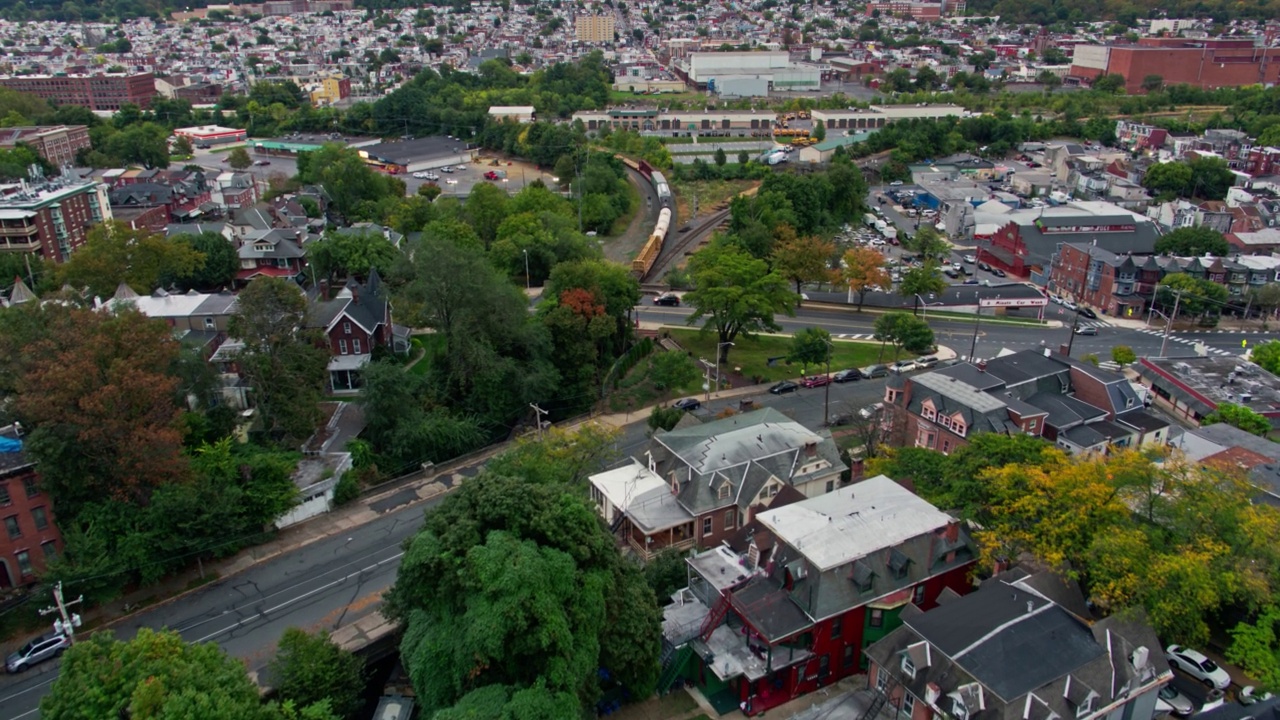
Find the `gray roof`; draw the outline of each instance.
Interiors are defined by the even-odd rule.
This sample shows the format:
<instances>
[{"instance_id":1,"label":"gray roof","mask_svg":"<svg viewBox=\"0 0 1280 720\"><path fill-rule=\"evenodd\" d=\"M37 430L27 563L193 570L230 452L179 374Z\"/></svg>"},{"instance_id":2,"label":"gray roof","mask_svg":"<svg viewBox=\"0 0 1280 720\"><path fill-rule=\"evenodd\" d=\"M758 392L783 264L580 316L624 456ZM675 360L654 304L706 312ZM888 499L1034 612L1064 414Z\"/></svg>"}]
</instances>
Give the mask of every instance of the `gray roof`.
<instances>
[{"instance_id":1,"label":"gray roof","mask_svg":"<svg viewBox=\"0 0 1280 720\"><path fill-rule=\"evenodd\" d=\"M912 378L912 391L907 409L913 414L921 415L924 402L929 399L939 415L953 416L960 412L967 430L966 435L978 432L1010 432L1019 430L1009 418L1007 406L998 398L955 378L935 372L926 372Z\"/></svg>"},{"instance_id":2,"label":"gray roof","mask_svg":"<svg viewBox=\"0 0 1280 720\"><path fill-rule=\"evenodd\" d=\"M238 256L243 260L270 259L292 259L305 257L306 253L297 240L293 236L297 231L278 229L265 230L254 230L247 232L238 251ZM261 243L268 243L272 247L268 250L260 250L257 246Z\"/></svg>"},{"instance_id":3,"label":"gray roof","mask_svg":"<svg viewBox=\"0 0 1280 720\"><path fill-rule=\"evenodd\" d=\"M1024 384L1033 383L1041 390L1059 389L1064 392L1069 385L1069 369L1053 355L1047 356L1042 352L1032 349L986 360L985 372L1002 380L1007 387L1013 388ZM1036 381L1051 380L1043 383Z\"/></svg>"},{"instance_id":4,"label":"gray roof","mask_svg":"<svg viewBox=\"0 0 1280 720\"><path fill-rule=\"evenodd\" d=\"M1067 395L1063 395L1051 393L1039 393L1027 399L1027 402L1048 412L1046 424L1056 428L1061 431L1092 420L1104 419L1107 413L1101 409Z\"/></svg>"},{"instance_id":5,"label":"gray roof","mask_svg":"<svg viewBox=\"0 0 1280 720\"><path fill-rule=\"evenodd\" d=\"M1273 460L1280 461L1280 444L1252 434L1226 423L1220 423L1187 431L1227 447L1241 447Z\"/></svg>"},{"instance_id":6,"label":"gray roof","mask_svg":"<svg viewBox=\"0 0 1280 720\"><path fill-rule=\"evenodd\" d=\"M376 270L371 270L368 278L364 284L360 284L354 279L350 279L338 296L332 299L313 303L309 311L308 326L326 329L341 316L345 315L367 332L371 334L375 332L379 325L385 323L388 310L388 301L385 289Z\"/></svg>"},{"instance_id":7,"label":"gray roof","mask_svg":"<svg viewBox=\"0 0 1280 720\"><path fill-rule=\"evenodd\" d=\"M934 372L927 372L913 377L914 386L925 388L950 399L954 399L977 412L984 413L1005 409L1005 404L999 400L971 385L951 377L946 377Z\"/></svg>"},{"instance_id":8,"label":"gray roof","mask_svg":"<svg viewBox=\"0 0 1280 720\"><path fill-rule=\"evenodd\" d=\"M1139 221L1132 214L1101 215L1083 213L1077 217L1047 214L1037 218L1023 216L1015 220L1019 226L1019 235L1026 248L1028 264L1048 265L1059 244L1067 240L1079 240L1082 234L1069 232L1059 233L1045 233L1036 225L1039 221L1043 227L1134 225L1134 232L1098 232L1090 234L1091 239L1095 239L1097 246L1115 253L1147 254L1153 252L1155 243L1161 235L1155 223Z\"/></svg>"}]
</instances>

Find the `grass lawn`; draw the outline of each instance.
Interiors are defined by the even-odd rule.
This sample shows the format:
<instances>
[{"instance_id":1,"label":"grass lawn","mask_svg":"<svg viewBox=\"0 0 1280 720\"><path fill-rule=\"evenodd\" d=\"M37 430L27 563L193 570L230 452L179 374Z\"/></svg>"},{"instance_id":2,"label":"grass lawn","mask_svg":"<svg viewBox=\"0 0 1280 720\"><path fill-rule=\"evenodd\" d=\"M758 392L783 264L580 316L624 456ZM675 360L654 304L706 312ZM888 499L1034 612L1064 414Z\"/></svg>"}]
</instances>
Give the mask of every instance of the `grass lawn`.
<instances>
[{"instance_id":1,"label":"grass lawn","mask_svg":"<svg viewBox=\"0 0 1280 720\"><path fill-rule=\"evenodd\" d=\"M425 375L430 369L430 360L433 355L442 348L443 336L435 334L428 334L424 335L416 335L411 338L410 358L416 357L422 350L426 349L426 355L407 371L416 375Z\"/></svg>"},{"instance_id":2,"label":"grass lawn","mask_svg":"<svg viewBox=\"0 0 1280 720\"><path fill-rule=\"evenodd\" d=\"M615 237L626 232L630 224L637 214L643 208L643 200L637 187L629 182L626 184L630 197L630 210L617 218L612 225L608 234L611 237Z\"/></svg>"},{"instance_id":3,"label":"grass lawn","mask_svg":"<svg viewBox=\"0 0 1280 720\"><path fill-rule=\"evenodd\" d=\"M760 382L771 382L783 379L793 379L803 376L805 368L781 359L772 368L768 364L769 358L785 357L790 351L790 336L758 336L753 339L738 338L728 354L728 364L748 378L761 377ZM834 339L835 351L831 364L831 371L835 372L842 369L860 367L876 363L880 354L880 344L874 342L844 341ZM696 329L668 328L671 336L697 357L714 358L717 336L710 332L704 334ZM885 347L885 361L892 361L893 347ZM825 371L825 366L808 368L809 374Z\"/></svg>"},{"instance_id":4,"label":"grass lawn","mask_svg":"<svg viewBox=\"0 0 1280 720\"><path fill-rule=\"evenodd\" d=\"M687 136L681 136L679 137L663 137L659 139L666 145L681 144L691 144L694 142L694 138Z\"/></svg>"},{"instance_id":5,"label":"grass lawn","mask_svg":"<svg viewBox=\"0 0 1280 720\"><path fill-rule=\"evenodd\" d=\"M610 394L607 400L607 405L610 412L624 412L702 392L703 377L674 392L668 392L664 394L657 389L649 377L651 359L663 351L656 349L649 357L639 363L624 377L618 382L616 387Z\"/></svg>"}]
</instances>

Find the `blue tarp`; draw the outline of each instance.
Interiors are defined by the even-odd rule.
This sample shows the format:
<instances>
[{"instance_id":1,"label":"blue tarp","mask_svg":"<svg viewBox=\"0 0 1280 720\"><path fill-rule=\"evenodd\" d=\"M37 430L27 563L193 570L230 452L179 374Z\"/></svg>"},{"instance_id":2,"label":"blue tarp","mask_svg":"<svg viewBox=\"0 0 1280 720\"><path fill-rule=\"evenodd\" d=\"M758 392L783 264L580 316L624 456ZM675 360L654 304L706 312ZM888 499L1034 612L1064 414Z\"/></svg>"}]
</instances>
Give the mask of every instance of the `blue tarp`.
<instances>
[{"instance_id":1,"label":"blue tarp","mask_svg":"<svg viewBox=\"0 0 1280 720\"><path fill-rule=\"evenodd\" d=\"M19 440L2 437L0 437L0 453L5 453L22 452L22 442Z\"/></svg>"}]
</instances>

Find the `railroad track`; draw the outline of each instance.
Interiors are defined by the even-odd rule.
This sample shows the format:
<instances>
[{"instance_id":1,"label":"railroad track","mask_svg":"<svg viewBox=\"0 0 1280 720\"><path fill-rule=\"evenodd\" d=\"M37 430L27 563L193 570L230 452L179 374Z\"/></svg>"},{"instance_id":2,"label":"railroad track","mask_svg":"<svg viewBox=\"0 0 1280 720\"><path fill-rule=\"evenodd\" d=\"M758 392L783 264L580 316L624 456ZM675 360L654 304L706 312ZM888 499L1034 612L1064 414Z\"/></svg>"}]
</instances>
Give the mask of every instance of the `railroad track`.
<instances>
[{"instance_id":1,"label":"railroad track","mask_svg":"<svg viewBox=\"0 0 1280 720\"><path fill-rule=\"evenodd\" d=\"M685 232L669 232L665 243L650 270L641 280L642 284L648 284L661 277L672 265L698 245L718 227L727 220L730 214L730 208L726 207L713 213L703 220L693 225Z\"/></svg>"}]
</instances>

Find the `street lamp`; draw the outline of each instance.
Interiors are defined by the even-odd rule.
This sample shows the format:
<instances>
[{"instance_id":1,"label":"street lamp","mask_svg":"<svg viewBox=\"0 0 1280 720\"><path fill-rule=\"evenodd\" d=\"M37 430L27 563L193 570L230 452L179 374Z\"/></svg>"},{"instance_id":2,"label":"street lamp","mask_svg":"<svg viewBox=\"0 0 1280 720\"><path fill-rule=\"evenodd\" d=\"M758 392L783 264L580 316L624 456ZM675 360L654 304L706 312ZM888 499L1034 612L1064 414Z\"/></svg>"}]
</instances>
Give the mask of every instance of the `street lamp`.
<instances>
[{"instance_id":1,"label":"street lamp","mask_svg":"<svg viewBox=\"0 0 1280 720\"><path fill-rule=\"evenodd\" d=\"M715 389L718 394L720 387L720 367L723 362L722 355L722 349L726 346L734 346L734 342L722 342L717 345L716 370L716 385Z\"/></svg>"},{"instance_id":2,"label":"street lamp","mask_svg":"<svg viewBox=\"0 0 1280 720\"><path fill-rule=\"evenodd\" d=\"M529 266L528 253L528 249L523 249L526 273L526 289L527 291L531 289L531 283Z\"/></svg>"}]
</instances>

